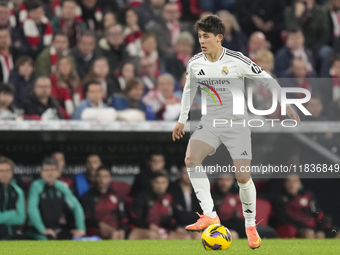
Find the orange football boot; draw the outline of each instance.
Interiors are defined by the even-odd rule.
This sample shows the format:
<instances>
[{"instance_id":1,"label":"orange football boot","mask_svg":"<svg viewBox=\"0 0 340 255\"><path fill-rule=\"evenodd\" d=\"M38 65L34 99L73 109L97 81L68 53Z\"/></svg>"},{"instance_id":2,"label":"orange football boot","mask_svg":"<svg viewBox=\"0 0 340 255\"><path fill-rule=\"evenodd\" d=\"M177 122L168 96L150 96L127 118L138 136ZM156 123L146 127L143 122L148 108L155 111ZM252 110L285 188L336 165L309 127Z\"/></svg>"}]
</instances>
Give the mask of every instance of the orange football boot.
<instances>
[{"instance_id":1,"label":"orange football boot","mask_svg":"<svg viewBox=\"0 0 340 255\"><path fill-rule=\"evenodd\" d=\"M218 216L214 217L216 218L212 218L210 217L205 215L201 215L198 213L197 213L200 218L198 219L196 223L186 226L186 230L193 231L199 231L203 230L209 226L209 225L216 224L220 224L220 220Z\"/></svg>"},{"instance_id":2,"label":"orange football boot","mask_svg":"<svg viewBox=\"0 0 340 255\"><path fill-rule=\"evenodd\" d=\"M256 229L256 227L260 222L253 226L246 228L246 234L248 238L248 244L251 249L256 249L260 247L261 243L261 239Z\"/></svg>"}]
</instances>

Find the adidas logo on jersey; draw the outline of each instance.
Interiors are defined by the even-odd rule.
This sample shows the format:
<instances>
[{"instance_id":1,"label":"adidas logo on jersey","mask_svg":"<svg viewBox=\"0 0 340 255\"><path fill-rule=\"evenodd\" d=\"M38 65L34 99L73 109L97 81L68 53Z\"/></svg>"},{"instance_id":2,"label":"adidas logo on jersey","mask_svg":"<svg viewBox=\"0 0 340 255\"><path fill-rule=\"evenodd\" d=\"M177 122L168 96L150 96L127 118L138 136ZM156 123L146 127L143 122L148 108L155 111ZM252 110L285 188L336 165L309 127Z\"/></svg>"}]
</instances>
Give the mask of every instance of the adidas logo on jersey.
<instances>
[{"instance_id":1,"label":"adidas logo on jersey","mask_svg":"<svg viewBox=\"0 0 340 255\"><path fill-rule=\"evenodd\" d=\"M243 156L247 156L248 155L246 151L245 151L240 155Z\"/></svg>"},{"instance_id":2,"label":"adidas logo on jersey","mask_svg":"<svg viewBox=\"0 0 340 255\"><path fill-rule=\"evenodd\" d=\"M202 68L198 73L198 76L202 75L206 75L205 74L203 70Z\"/></svg>"}]
</instances>

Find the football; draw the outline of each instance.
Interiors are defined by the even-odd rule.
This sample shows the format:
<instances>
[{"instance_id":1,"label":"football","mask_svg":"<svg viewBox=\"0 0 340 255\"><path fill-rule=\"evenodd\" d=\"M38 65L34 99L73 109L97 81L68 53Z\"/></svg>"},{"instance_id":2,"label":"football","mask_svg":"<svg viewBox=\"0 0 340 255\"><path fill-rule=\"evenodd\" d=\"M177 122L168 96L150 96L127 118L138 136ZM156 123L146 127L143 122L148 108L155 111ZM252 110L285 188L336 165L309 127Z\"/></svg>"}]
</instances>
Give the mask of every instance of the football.
<instances>
[{"instance_id":1,"label":"football","mask_svg":"<svg viewBox=\"0 0 340 255\"><path fill-rule=\"evenodd\" d=\"M201 237L202 242L203 246L206 250L225 250L229 248L231 244L232 240L232 237L230 232L227 228L222 225L221 225L213 224L215 225L211 225L204 230Z\"/></svg>"}]
</instances>

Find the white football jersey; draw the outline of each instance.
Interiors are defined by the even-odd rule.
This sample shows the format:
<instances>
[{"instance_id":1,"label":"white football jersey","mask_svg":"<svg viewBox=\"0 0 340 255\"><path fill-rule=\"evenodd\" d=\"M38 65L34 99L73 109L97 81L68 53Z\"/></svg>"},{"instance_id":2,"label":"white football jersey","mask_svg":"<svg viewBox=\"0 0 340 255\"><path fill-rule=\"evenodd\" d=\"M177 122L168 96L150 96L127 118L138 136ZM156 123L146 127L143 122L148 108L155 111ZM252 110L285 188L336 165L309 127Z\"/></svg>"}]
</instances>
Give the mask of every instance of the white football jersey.
<instances>
[{"instance_id":1,"label":"white football jersey","mask_svg":"<svg viewBox=\"0 0 340 255\"><path fill-rule=\"evenodd\" d=\"M259 82L265 86L271 91L275 90L278 95L278 100L280 100L281 88L277 81L268 74L247 57L245 57L242 53L223 48L222 53L216 62L210 62L202 52L193 56L189 61L187 66L186 83L183 92L181 111L179 122L184 124L188 118L188 114L196 92L199 87L203 88L211 93L214 99L210 96L206 96L206 115L202 115L202 121L211 121L214 119L244 119L248 117L246 103L244 103L244 115L233 115L233 97L231 91L227 87L237 87L244 93L245 89L244 78L258 79ZM221 99L221 103L216 95L208 88L209 86L216 90ZM207 92L202 91L202 95ZM207 84L207 86L201 84Z\"/></svg>"}]
</instances>

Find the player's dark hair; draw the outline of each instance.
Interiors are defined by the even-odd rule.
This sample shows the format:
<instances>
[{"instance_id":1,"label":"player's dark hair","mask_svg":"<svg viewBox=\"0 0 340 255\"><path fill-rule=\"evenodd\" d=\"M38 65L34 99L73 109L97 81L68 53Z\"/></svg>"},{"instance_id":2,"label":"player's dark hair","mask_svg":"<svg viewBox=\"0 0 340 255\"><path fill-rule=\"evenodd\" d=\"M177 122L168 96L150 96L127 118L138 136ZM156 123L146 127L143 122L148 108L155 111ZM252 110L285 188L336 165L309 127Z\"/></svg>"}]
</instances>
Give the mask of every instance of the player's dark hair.
<instances>
[{"instance_id":1,"label":"player's dark hair","mask_svg":"<svg viewBox=\"0 0 340 255\"><path fill-rule=\"evenodd\" d=\"M107 171L110 175L111 177L111 172L109 168L103 165L99 166L101 167L98 167L97 171L97 175L98 175L100 171Z\"/></svg>"},{"instance_id":2,"label":"player's dark hair","mask_svg":"<svg viewBox=\"0 0 340 255\"><path fill-rule=\"evenodd\" d=\"M31 1L25 1L25 6L27 11L29 11L34 10L39 8L43 8L43 3L39 0L35 0Z\"/></svg>"},{"instance_id":3,"label":"player's dark hair","mask_svg":"<svg viewBox=\"0 0 340 255\"><path fill-rule=\"evenodd\" d=\"M54 167L58 168L58 164L56 160L54 158L48 157L46 159L45 157L43 161L42 162L42 166L47 165L52 166L56 166Z\"/></svg>"},{"instance_id":4,"label":"player's dark hair","mask_svg":"<svg viewBox=\"0 0 340 255\"><path fill-rule=\"evenodd\" d=\"M198 30L201 30L208 33L213 33L216 37L218 34L222 34L224 36L226 32L226 28L224 23L218 16L214 15L210 15L198 20L195 24L195 31L198 32Z\"/></svg>"},{"instance_id":5,"label":"player's dark hair","mask_svg":"<svg viewBox=\"0 0 340 255\"><path fill-rule=\"evenodd\" d=\"M9 158L2 156L0 156L0 164L6 164L10 165L12 171L13 171L15 167L15 163Z\"/></svg>"}]
</instances>

